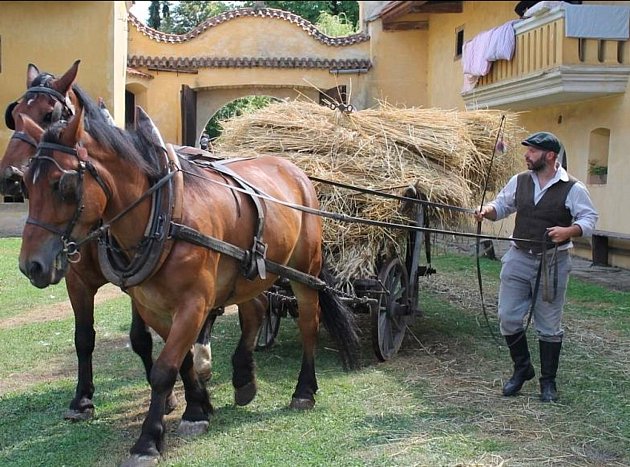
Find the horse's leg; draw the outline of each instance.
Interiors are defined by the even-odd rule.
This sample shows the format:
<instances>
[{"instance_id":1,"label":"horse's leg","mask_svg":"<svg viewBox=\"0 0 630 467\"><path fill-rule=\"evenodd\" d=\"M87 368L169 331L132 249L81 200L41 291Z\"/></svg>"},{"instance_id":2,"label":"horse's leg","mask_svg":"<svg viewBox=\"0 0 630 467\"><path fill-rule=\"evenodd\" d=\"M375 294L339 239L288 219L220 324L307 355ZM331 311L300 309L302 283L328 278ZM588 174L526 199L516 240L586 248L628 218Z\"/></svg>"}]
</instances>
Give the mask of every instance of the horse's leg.
<instances>
[{"instance_id":1,"label":"horse's leg","mask_svg":"<svg viewBox=\"0 0 630 467\"><path fill-rule=\"evenodd\" d=\"M182 417L178 432L183 435L193 436L207 432L209 423L208 420L213 410L205 384L204 380L199 377L194 366L192 353L188 352L184 360L180 369L180 374L185 390L185 396L187 404L186 409ZM216 318L215 314L212 323Z\"/></svg>"},{"instance_id":2,"label":"horse's leg","mask_svg":"<svg viewBox=\"0 0 630 467\"><path fill-rule=\"evenodd\" d=\"M257 334L262 323L268 304L266 296L263 294L250 301L239 305L239 318L241 330L241 337L232 358L233 372L232 380L235 391L235 403L240 406L246 405L252 401L256 394L257 388L255 374L255 365L253 357L253 353Z\"/></svg>"},{"instance_id":3,"label":"horse's leg","mask_svg":"<svg viewBox=\"0 0 630 467\"><path fill-rule=\"evenodd\" d=\"M291 286L296 297L298 305L298 325L302 339L303 349L302 363L297 385L290 404L290 408L301 409L312 409L315 404L315 400L314 396L318 389L315 371L315 354L319 325L319 305L318 292L314 289L302 284L295 282L291 282Z\"/></svg>"},{"instance_id":4,"label":"horse's leg","mask_svg":"<svg viewBox=\"0 0 630 467\"><path fill-rule=\"evenodd\" d=\"M205 413L210 413L211 409L205 388L194 372L190 351L202 327L205 317L201 310L186 310L183 306L173 314L174 319L170 329L161 327L159 322L151 322L152 327L165 339L165 344L151 371L150 381L151 387L151 397L149 409L142 426L141 435L130 451L132 456L123 465L145 465L158 460L164 446L165 425L164 420L166 401L175 384L178 372L183 366L186 359L184 382L186 386L186 398L191 407L186 409L186 418L182 419L191 422L198 422L202 420ZM204 410L204 400L208 400L208 409Z\"/></svg>"},{"instance_id":5,"label":"horse's leg","mask_svg":"<svg viewBox=\"0 0 630 467\"><path fill-rule=\"evenodd\" d=\"M95 344L94 317L94 298L97 289L86 284L70 269L66 279L66 287L75 317L75 331L74 335L75 349L78 360L78 379L75 394L64 417L68 420L77 421L90 419L94 413L94 405L92 399L94 392L92 365L92 356Z\"/></svg>"},{"instance_id":6,"label":"horse's leg","mask_svg":"<svg viewBox=\"0 0 630 467\"><path fill-rule=\"evenodd\" d=\"M211 379L212 373L212 360L210 338L212 329L217 316L223 313L223 308L210 310L208 316L193 348L193 361L194 367L200 379L206 383Z\"/></svg>"},{"instance_id":7,"label":"horse's leg","mask_svg":"<svg viewBox=\"0 0 630 467\"><path fill-rule=\"evenodd\" d=\"M132 315L131 327L129 335L132 349L141 359L144 366L147 381L150 385L150 376L153 365L152 346L153 340L150 332L142 318L139 314L136 306L132 299L131 305ZM165 409L167 414L171 413L177 406L177 398L172 391L167 399Z\"/></svg>"}]
</instances>

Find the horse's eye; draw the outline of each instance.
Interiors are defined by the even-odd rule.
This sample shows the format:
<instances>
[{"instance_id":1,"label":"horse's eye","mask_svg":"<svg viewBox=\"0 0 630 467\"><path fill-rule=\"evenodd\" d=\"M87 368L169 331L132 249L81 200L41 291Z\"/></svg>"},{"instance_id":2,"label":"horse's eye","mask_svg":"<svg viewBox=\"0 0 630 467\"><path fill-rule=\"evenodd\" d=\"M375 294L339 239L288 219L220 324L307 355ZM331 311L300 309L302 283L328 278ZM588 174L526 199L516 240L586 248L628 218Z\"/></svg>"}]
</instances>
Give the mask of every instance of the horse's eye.
<instances>
[{"instance_id":1,"label":"horse's eye","mask_svg":"<svg viewBox=\"0 0 630 467\"><path fill-rule=\"evenodd\" d=\"M42 123L49 124L52 122L52 117L53 113L51 111L44 116Z\"/></svg>"}]
</instances>

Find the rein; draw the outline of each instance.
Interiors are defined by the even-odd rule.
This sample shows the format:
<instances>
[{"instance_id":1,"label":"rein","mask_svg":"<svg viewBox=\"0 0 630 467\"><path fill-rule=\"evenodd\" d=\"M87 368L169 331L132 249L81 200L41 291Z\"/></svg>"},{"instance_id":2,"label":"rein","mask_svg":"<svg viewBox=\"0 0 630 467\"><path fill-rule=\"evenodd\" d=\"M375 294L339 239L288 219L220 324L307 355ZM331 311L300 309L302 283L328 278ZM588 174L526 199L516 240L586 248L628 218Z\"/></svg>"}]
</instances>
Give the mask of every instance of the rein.
<instances>
[{"instance_id":1,"label":"rein","mask_svg":"<svg viewBox=\"0 0 630 467\"><path fill-rule=\"evenodd\" d=\"M493 239L511 241L517 241L536 245L540 245L546 243L537 240L516 238L514 237L502 237L483 234L477 234L422 227L415 225L399 224L373 220L311 208L305 206L283 201L273 197L258 189L259 192L253 195L265 200L279 204L293 209L331 219L351 223L356 223L419 232L424 232L447 235L461 236L471 238ZM226 188L248 194L246 191L238 187L229 185L182 169L183 173L200 178Z\"/></svg>"},{"instance_id":2,"label":"rein","mask_svg":"<svg viewBox=\"0 0 630 467\"><path fill-rule=\"evenodd\" d=\"M311 180L325 184L353 190L359 192L389 199L393 199L408 202L445 209L471 214L472 214L476 211L473 209L434 202L429 201L416 198L395 195L376 190L363 188L351 185L333 181L319 178L314 176L308 176Z\"/></svg>"},{"instance_id":3,"label":"rein","mask_svg":"<svg viewBox=\"0 0 630 467\"><path fill-rule=\"evenodd\" d=\"M329 212L280 200L251 185L243 186L239 176L239 187L205 177L199 174L183 170L169 154L168 173L154 184L137 199L107 222L96 228L79 241L72 241L71 235L83 209L83 174L87 170L98 183L109 201L112 192L99 175L97 169L89 160L85 161L80 158L77 149L53 143L40 143L38 149L52 149L72 155L78 160L79 188L80 192L78 206L72 219L64 231L30 218L26 222L38 226L61 236L68 262L80 261L79 247L96 238L104 238L113 224L167 184L177 175L183 173L200 178L233 191L244 193L253 199L260 199L276 203L286 207L322 217L352 223L357 223L411 231L478 238L518 241L534 244L542 243L534 240L511 238L451 231L418 226L371 220L348 215ZM249 251L215 238L205 235L190 227L180 224L169 217L165 219L156 235L163 239L168 238L181 240L211 249L235 258L243 264L251 261L256 249ZM263 255L253 261L259 263L259 272L266 271L295 280L315 289L322 289L328 287L320 279L284 265L279 264L266 259ZM63 169L53 157L37 155L32 158L52 161L64 174L76 172L73 170ZM107 277L109 281L122 287L132 286L121 276ZM400 198L415 202L421 201L414 198L402 197L376 192L380 196ZM231 175L235 173L228 169L225 173ZM452 207L463 211L466 208ZM99 250L99 260L103 259ZM439 206L438 202L430 205ZM165 255L161 255L162 262ZM141 278L146 279L146 275Z\"/></svg>"}]
</instances>

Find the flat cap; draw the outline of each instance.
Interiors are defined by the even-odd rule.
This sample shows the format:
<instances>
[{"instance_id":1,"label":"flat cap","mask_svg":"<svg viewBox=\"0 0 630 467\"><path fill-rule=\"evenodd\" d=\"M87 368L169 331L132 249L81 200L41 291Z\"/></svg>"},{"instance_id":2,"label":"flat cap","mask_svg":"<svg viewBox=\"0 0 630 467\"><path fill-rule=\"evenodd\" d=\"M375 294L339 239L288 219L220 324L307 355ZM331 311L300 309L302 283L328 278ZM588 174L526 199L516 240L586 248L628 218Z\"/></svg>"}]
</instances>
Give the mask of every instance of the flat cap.
<instances>
[{"instance_id":1,"label":"flat cap","mask_svg":"<svg viewBox=\"0 0 630 467\"><path fill-rule=\"evenodd\" d=\"M561 150L561 144L558 139L554 134L547 132L538 132L529 136L524 140L522 141L522 145L536 147L534 148L555 152L557 155Z\"/></svg>"}]
</instances>

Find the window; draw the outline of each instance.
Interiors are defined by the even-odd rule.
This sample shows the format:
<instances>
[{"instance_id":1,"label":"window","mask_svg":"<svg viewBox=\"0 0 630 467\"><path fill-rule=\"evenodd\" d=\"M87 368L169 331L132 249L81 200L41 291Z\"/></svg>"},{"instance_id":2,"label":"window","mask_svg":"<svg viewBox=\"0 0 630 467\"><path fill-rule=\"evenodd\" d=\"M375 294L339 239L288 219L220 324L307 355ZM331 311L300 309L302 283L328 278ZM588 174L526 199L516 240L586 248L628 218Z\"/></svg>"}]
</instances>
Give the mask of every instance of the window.
<instances>
[{"instance_id":1,"label":"window","mask_svg":"<svg viewBox=\"0 0 630 467\"><path fill-rule=\"evenodd\" d=\"M455 34L456 32L455 43L455 54L454 59L456 60L461 58L463 49L464 41L464 26L460 26L460 27L456 29Z\"/></svg>"},{"instance_id":2,"label":"window","mask_svg":"<svg viewBox=\"0 0 630 467\"><path fill-rule=\"evenodd\" d=\"M588 174L587 183L592 184L597 184L601 185L607 183L608 162L610 139L610 130L605 128L598 128L590 132L588 166Z\"/></svg>"}]
</instances>

